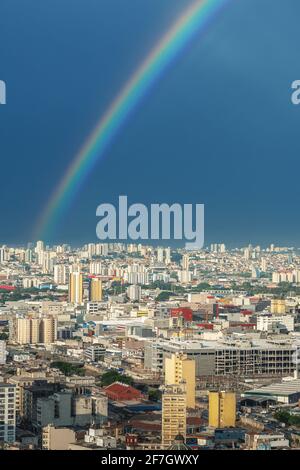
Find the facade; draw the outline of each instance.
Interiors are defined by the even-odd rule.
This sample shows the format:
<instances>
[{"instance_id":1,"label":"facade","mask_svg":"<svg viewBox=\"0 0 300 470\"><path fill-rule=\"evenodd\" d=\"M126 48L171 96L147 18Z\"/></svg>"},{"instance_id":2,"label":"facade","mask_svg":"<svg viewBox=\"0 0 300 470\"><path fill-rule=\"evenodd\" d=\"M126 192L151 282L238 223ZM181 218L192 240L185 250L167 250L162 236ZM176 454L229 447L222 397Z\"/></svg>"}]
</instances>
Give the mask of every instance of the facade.
<instances>
[{"instance_id":1,"label":"facade","mask_svg":"<svg viewBox=\"0 0 300 470\"><path fill-rule=\"evenodd\" d=\"M33 317L21 318L17 318L11 322L15 323L14 324L11 330L12 332L11 339L15 341L19 344L36 344L40 343L45 344L50 344L55 342L57 338L57 318L50 316L48 317L43 317L39 318Z\"/></svg>"},{"instance_id":2,"label":"facade","mask_svg":"<svg viewBox=\"0 0 300 470\"><path fill-rule=\"evenodd\" d=\"M19 376L14 376L9 378L7 381L15 386L16 404L16 413L17 417L23 417L25 412L25 397L24 392L26 387L29 387L33 385L33 384L36 380L41 381L45 381L45 378L41 376L42 377L35 377L27 376L29 377Z\"/></svg>"},{"instance_id":3,"label":"facade","mask_svg":"<svg viewBox=\"0 0 300 470\"><path fill-rule=\"evenodd\" d=\"M162 398L162 445L165 447L169 447L172 443L177 435L179 434L186 438L186 409L187 409L185 384L179 384L177 385L166 385L164 388Z\"/></svg>"},{"instance_id":4,"label":"facade","mask_svg":"<svg viewBox=\"0 0 300 470\"><path fill-rule=\"evenodd\" d=\"M40 429L50 424L57 426L69 426L73 424L72 411L72 391L61 391L47 397L42 397L37 399L36 410L36 427Z\"/></svg>"},{"instance_id":5,"label":"facade","mask_svg":"<svg viewBox=\"0 0 300 470\"><path fill-rule=\"evenodd\" d=\"M52 425L47 425L49 426L44 427L42 431L42 450L68 450L69 444L75 443L76 439L76 433L72 429L64 427L56 427Z\"/></svg>"},{"instance_id":6,"label":"facade","mask_svg":"<svg viewBox=\"0 0 300 470\"><path fill-rule=\"evenodd\" d=\"M54 268L54 280L55 284L59 285L63 285L67 284L68 276L68 269L66 265L61 264L59 265L55 265Z\"/></svg>"},{"instance_id":7,"label":"facade","mask_svg":"<svg viewBox=\"0 0 300 470\"><path fill-rule=\"evenodd\" d=\"M44 344L50 344L55 342L57 338L57 319L53 317L49 317L41 319L40 334L40 342Z\"/></svg>"},{"instance_id":8,"label":"facade","mask_svg":"<svg viewBox=\"0 0 300 470\"><path fill-rule=\"evenodd\" d=\"M291 315L283 315L276 314L272 315L259 315L257 318L257 330L262 331L267 331L271 329L273 325L277 324L282 325L286 328L286 330L290 332L295 330L294 329L294 317Z\"/></svg>"},{"instance_id":9,"label":"facade","mask_svg":"<svg viewBox=\"0 0 300 470\"><path fill-rule=\"evenodd\" d=\"M96 278L92 278L90 279L89 288L89 301L94 302L98 302L102 301L102 283L101 279Z\"/></svg>"},{"instance_id":10,"label":"facade","mask_svg":"<svg viewBox=\"0 0 300 470\"><path fill-rule=\"evenodd\" d=\"M43 421L43 426L49 423L44 422L44 417L41 418L43 411L47 408L41 405L38 413L38 400L44 398L48 398L60 389L60 385L53 383L48 383L46 379L42 380L36 380L29 386L25 386L23 392L23 401L22 405L23 411L23 417L26 421L30 423L33 428L39 428ZM47 411L47 412L51 419L52 419L51 411ZM54 406L51 405L53 411Z\"/></svg>"},{"instance_id":11,"label":"facade","mask_svg":"<svg viewBox=\"0 0 300 470\"><path fill-rule=\"evenodd\" d=\"M236 420L236 398L235 393L231 392L220 391L209 391L209 426L216 428L234 427Z\"/></svg>"},{"instance_id":12,"label":"facade","mask_svg":"<svg viewBox=\"0 0 300 470\"><path fill-rule=\"evenodd\" d=\"M29 318L17 318L16 321L16 342L19 344L27 344L31 343L31 323Z\"/></svg>"},{"instance_id":13,"label":"facade","mask_svg":"<svg viewBox=\"0 0 300 470\"><path fill-rule=\"evenodd\" d=\"M11 384L0 383L0 442L8 443L12 443L15 441L16 425L16 405L15 386Z\"/></svg>"},{"instance_id":14,"label":"facade","mask_svg":"<svg viewBox=\"0 0 300 470\"><path fill-rule=\"evenodd\" d=\"M4 340L0 340L0 365L2 365L6 363L6 342Z\"/></svg>"},{"instance_id":15,"label":"facade","mask_svg":"<svg viewBox=\"0 0 300 470\"><path fill-rule=\"evenodd\" d=\"M69 280L69 302L71 303L80 305L83 301L83 276L81 273L77 272L72 272L74 273L70 273Z\"/></svg>"},{"instance_id":16,"label":"facade","mask_svg":"<svg viewBox=\"0 0 300 470\"><path fill-rule=\"evenodd\" d=\"M257 375L278 375L285 376L293 374L295 369L294 358L296 347L292 342L286 341L264 340L237 342L232 341L231 343L212 341L178 341L180 340L160 341L158 340L145 346L144 364L146 369L149 369L154 372L163 372L164 357L177 352L185 353L189 359L194 359L196 367L196 377L231 374L236 375L250 376Z\"/></svg>"},{"instance_id":17,"label":"facade","mask_svg":"<svg viewBox=\"0 0 300 470\"><path fill-rule=\"evenodd\" d=\"M96 344L88 346L85 350L85 357L89 360L93 362L103 361L105 355L106 349L103 345L97 344Z\"/></svg>"},{"instance_id":18,"label":"facade","mask_svg":"<svg viewBox=\"0 0 300 470\"><path fill-rule=\"evenodd\" d=\"M195 408L195 393L196 385L195 364L195 360L189 358L183 354L178 353L170 355L172 357L165 357L165 385L179 384L184 381L186 385L186 398L187 402L186 403L188 408Z\"/></svg>"},{"instance_id":19,"label":"facade","mask_svg":"<svg viewBox=\"0 0 300 470\"><path fill-rule=\"evenodd\" d=\"M284 299L272 299L271 302L271 312L272 314L281 315L285 314L286 310L286 306L285 301Z\"/></svg>"},{"instance_id":20,"label":"facade","mask_svg":"<svg viewBox=\"0 0 300 470\"><path fill-rule=\"evenodd\" d=\"M140 301L141 299L141 287L138 285L130 285L127 290L127 294L130 300L133 301Z\"/></svg>"}]
</instances>

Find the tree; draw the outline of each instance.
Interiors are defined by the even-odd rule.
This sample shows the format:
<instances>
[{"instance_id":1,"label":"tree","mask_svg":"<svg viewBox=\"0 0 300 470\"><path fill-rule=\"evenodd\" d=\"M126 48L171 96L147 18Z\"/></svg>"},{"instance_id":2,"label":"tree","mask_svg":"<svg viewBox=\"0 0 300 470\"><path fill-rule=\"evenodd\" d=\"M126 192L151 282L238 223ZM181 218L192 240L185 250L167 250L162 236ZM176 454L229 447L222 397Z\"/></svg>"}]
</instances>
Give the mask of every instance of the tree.
<instances>
[{"instance_id":1,"label":"tree","mask_svg":"<svg viewBox=\"0 0 300 470\"><path fill-rule=\"evenodd\" d=\"M76 375L83 376L85 375L85 371L82 365L71 364L71 363L60 361L55 361L50 364L51 369L52 368L56 368L60 370L66 376Z\"/></svg>"},{"instance_id":2,"label":"tree","mask_svg":"<svg viewBox=\"0 0 300 470\"><path fill-rule=\"evenodd\" d=\"M174 293L169 291L162 291L156 298L155 300L158 301L168 301L171 296L175 294Z\"/></svg>"},{"instance_id":3,"label":"tree","mask_svg":"<svg viewBox=\"0 0 300 470\"><path fill-rule=\"evenodd\" d=\"M160 390L158 389L149 389L148 393L149 399L156 402L161 400L161 396L162 394Z\"/></svg>"},{"instance_id":4,"label":"tree","mask_svg":"<svg viewBox=\"0 0 300 470\"><path fill-rule=\"evenodd\" d=\"M133 384L133 380L131 377L124 375L120 374L117 370L111 370L109 371L104 373L101 378L101 387L105 387L115 382L119 382L131 385Z\"/></svg>"},{"instance_id":5,"label":"tree","mask_svg":"<svg viewBox=\"0 0 300 470\"><path fill-rule=\"evenodd\" d=\"M279 421L283 423L288 424L289 422L290 417L290 413L287 411L282 409L277 411L276 412L274 415L275 418Z\"/></svg>"}]
</instances>

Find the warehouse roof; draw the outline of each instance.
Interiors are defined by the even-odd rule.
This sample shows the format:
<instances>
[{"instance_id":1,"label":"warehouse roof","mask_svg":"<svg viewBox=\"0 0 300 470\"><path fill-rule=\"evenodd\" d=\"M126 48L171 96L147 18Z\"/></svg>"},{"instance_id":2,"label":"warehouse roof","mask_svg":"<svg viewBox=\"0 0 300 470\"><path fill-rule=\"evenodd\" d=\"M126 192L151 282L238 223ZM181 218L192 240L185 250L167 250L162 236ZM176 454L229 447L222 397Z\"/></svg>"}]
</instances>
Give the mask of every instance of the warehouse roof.
<instances>
[{"instance_id":1,"label":"warehouse roof","mask_svg":"<svg viewBox=\"0 0 300 470\"><path fill-rule=\"evenodd\" d=\"M245 392L244 395L245 397L251 395L266 395L264 396L273 395L288 396L296 393L300 393L300 379L297 379L289 381L283 382L273 384L259 388L250 390Z\"/></svg>"}]
</instances>

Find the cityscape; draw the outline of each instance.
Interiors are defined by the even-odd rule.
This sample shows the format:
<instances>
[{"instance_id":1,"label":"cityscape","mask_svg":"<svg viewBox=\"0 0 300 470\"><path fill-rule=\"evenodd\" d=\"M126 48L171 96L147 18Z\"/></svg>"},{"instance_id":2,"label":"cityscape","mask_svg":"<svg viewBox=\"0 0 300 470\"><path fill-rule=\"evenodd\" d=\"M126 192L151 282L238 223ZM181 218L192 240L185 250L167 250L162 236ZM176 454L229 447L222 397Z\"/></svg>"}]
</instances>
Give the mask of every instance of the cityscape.
<instances>
[{"instance_id":1,"label":"cityscape","mask_svg":"<svg viewBox=\"0 0 300 470\"><path fill-rule=\"evenodd\" d=\"M72 464L72 456L84 465L122 465L129 469L145 465L199 465L211 468L219 451L231 452L230 462L260 457L287 460L300 445L300 219L298 215L300 159L299 118L300 92L299 53L300 0L47 0L0 0L0 132L1 207L0 242L0 462L22 464L40 458Z\"/></svg>"},{"instance_id":2,"label":"cityscape","mask_svg":"<svg viewBox=\"0 0 300 470\"><path fill-rule=\"evenodd\" d=\"M78 248L67 245L48 246L42 241L24 246L1 246L0 254L0 447L6 450L141 450L151 451L170 450L271 450L300 448L300 379L298 375L298 351L300 344L300 249L271 244L267 247L251 246L229 249L222 243L215 243L201 250L118 243L90 243Z\"/></svg>"}]
</instances>

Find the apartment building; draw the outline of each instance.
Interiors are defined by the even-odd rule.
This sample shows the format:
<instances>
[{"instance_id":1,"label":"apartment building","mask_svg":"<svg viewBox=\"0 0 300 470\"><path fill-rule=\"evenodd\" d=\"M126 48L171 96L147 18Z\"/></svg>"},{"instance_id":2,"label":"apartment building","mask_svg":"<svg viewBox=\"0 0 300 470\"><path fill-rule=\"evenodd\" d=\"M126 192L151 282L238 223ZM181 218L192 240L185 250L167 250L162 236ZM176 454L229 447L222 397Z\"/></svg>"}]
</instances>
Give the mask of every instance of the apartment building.
<instances>
[{"instance_id":1,"label":"apartment building","mask_svg":"<svg viewBox=\"0 0 300 470\"><path fill-rule=\"evenodd\" d=\"M165 357L165 385L179 384L184 381L186 386L186 393L187 397L186 403L188 408L195 408L195 393L196 385L195 364L195 360L189 358L185 355L180 353L176 353L171 355L171 357Z\"/></svg>"},{"instance_id":2,"label":"apartment building","mask_svg":"<svg viewBox=\"0 0 300 470\"><path fill-rule=\"evenodd\" d=\"M231 392L223 391L209 391L209 426L216 428L234 427L236 420L236 398L235 393Z\"/></svg>"},{"instance_id":3,"label":"apartment building","mask_svg":"<svg viewBox=\"0 0 300 470\"><path fill-rule=\"evenodd\" d=\"M172 443L177 435L182 435L185 439L186 435L186 411L187 407L186 400L186 391L185 384L179 384L177 385L166 385L163 390L162 401L162 445L165 447L169 447Z\"/></svg>"},{"instance_id":4,"label":"apartment building","mask_svg":"<svg viewBox=\"0 0 300 470\"><path fill-rule=\"evenodd\" d=\"M12 443L15 441L16 423L15 395L15 386L11 384L0 383L0 442L8 443Z\"/></svg>"}]
</instances>

